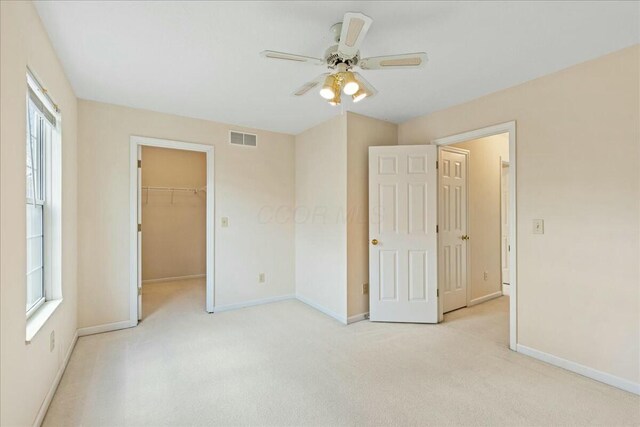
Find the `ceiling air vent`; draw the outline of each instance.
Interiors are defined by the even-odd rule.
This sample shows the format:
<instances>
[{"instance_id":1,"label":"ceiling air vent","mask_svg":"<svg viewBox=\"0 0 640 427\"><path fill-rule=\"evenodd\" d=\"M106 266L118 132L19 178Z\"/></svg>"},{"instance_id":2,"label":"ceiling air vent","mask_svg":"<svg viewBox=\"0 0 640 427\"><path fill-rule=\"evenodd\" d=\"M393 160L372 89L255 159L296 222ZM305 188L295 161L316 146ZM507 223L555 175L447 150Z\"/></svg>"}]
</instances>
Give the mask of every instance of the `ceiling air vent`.
<instances>
[{"instance_id":1,"label":"ceiling air vent","mask_svg":"<svg viewBox=\"0 0 640 427\"><path fill-rule=\"evenodd\" d=\"M230 133L230 142L231 144L248 146L255 147L257 146L257 135L232 131Z\"/></svg>"}]
</instances>

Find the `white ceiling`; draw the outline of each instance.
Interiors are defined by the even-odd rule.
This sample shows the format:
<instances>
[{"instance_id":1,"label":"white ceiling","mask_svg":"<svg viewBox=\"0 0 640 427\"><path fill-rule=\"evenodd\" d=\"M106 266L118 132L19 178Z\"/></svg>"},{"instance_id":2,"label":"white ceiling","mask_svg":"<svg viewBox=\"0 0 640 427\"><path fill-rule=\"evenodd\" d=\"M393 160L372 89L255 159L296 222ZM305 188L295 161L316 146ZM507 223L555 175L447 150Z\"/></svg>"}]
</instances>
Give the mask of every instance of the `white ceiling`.
<instances>
[{"instance_id":1,"label":"white ceiling","mask_svg":"<svg viewBox=\"0 0 640 427\"><path fill-rule=\"evenodd\" d=\"M86 99L295 134L336 115L343 109L398 123L505 88L640 42L639 2L375 2L109 2L44 1L35 4L77 96ZM346 102L340 107L331 107L313 91L301 98L290 96L296 88L324 71L323 67L261 58L258 52L268 49L319 57L333 41L328 28L349 11L360 11L375 19L360 51L364 57L426 50L430 59L424 69L365 71L361 73L380 91L377 96L357 104Z\"/></svg>"}]
</instances>

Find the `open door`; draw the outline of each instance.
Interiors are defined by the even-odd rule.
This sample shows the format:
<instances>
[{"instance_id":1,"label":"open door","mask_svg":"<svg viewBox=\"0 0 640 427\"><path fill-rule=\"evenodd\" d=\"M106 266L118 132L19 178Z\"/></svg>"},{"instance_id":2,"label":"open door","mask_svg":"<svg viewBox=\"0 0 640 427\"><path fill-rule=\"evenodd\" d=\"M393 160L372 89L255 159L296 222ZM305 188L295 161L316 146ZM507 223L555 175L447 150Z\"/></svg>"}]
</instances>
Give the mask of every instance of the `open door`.
<instances>
[{"instance_id":1,"label":"open door","mask_svg":"<svg viewBox=\"0 0 640 427\"><path fill-rule=\"evenodd\" d=\"M137 284L138 292L137 296L138 312L138 320L142 320L142 243L142 165L142 145L137 145L137 160L138 158L137 167L137 222L138 226L137 231Z\"/></svg>"},{"instance_id":2,"label":"open door","mask_svg":"<svg viewBox=\"0 0 640 427\"><path fill-rule=\"evenodd\" d=\"M391 322L438 323L437 250L437 178L436 169L437 147L432 145L413 146L382 146L369 148L369 219L370 301L370 320Z\"/></svg>"},{"instance_id":3,"label":"open door","mask_svg":"<svg viewBox=\"0 0 640 427\"><path fill-rule=\"evenodd\" d=\"M469 286L468 273L468 259L469 239L467 218L468 214L468 172L469 150L446 146L440 148L439 173L439 207L440 211L439 248L439 269L443 303L443 312L446 313L467 306Z\"/></svg>"}]
</instances>

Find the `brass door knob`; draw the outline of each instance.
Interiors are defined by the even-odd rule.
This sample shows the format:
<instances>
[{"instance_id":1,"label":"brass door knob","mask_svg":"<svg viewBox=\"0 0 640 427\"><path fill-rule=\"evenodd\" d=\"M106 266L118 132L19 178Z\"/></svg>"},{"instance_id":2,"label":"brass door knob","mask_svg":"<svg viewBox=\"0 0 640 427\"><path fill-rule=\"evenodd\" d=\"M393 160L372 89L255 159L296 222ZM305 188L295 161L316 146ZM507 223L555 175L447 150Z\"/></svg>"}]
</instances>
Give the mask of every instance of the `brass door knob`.
<instances>
[{"instance_id":1,"label":"brass door knob","mask_svg":"<svg viewBox=\"0 0 640 427\"><path fill-rule=\"evenodd\" d=\"M377 245L379 243L377 239L372 239L371 242L373 245Z\"/></svg>"},{"instance_id":2,"label":"brass door knob","mask_svg":"<svg viewBox=\"0 0 640 427\"><path fill-rule=\"evenodd\" d=\"M460 237L462 238L460 239L465 240L469 240L469 236L468 235L464 235Z\"/></svg>"}]
</instances>

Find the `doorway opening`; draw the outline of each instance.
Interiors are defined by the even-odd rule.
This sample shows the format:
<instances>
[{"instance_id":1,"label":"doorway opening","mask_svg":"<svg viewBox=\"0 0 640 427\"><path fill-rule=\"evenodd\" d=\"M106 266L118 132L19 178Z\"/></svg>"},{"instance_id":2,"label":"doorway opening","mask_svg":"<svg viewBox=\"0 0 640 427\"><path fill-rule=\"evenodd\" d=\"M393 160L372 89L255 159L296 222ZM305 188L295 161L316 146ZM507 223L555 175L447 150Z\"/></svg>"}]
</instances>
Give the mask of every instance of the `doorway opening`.
<instances>
[{"instance_id":1,"label":"doorway opening","mask_svg":"<svg viewBox=\"0 0 640 427\"><path fill-rule=\"evenodd\" d=\"M515 211L516 203L515 168L515 122L508 123L444 138L434 141L438 148L438 221L439 225L438 242L438 276L440 321L444 320L445 313L487 302L483 310L493 309L506 311L509 315L509 347L515 351L516 339L516 243ZM453 318L463 315L459 313L452 314Z\"/></svg>"},{"instance_id":2,"label":"doorway opening","mask_svg":"<svg viewBox=\"0 0 640 427\"><path fill-rule=\"evenodd\" d=\"M146 146L142 146L141 151L142 166L141 171L142 261L142 309L138 316L145 319L154 312L170 304L175 305L178 298L182 305L189 303L196 299L205 300L206 264L206 154L201 152ZM170 307L174 309L190 310L190 307ZM183 295L189 295L194 298L182 298Z\"/></svg>"},{"instance_id":3,"label":"doorway opening","mask_svg":"<svg viewBox=\"0 0 640 427\"><path fill-rule=\"evenodd\" d=\"M131 140L131 178L130 182L131 222L131 322L136 323L166 305L189 304L195 299L201 300L207 312L213 312L214 279L213 266L213 146L133 136ZM165 307L171 311L182 307Z\"/></svg>"}]
</instances>

